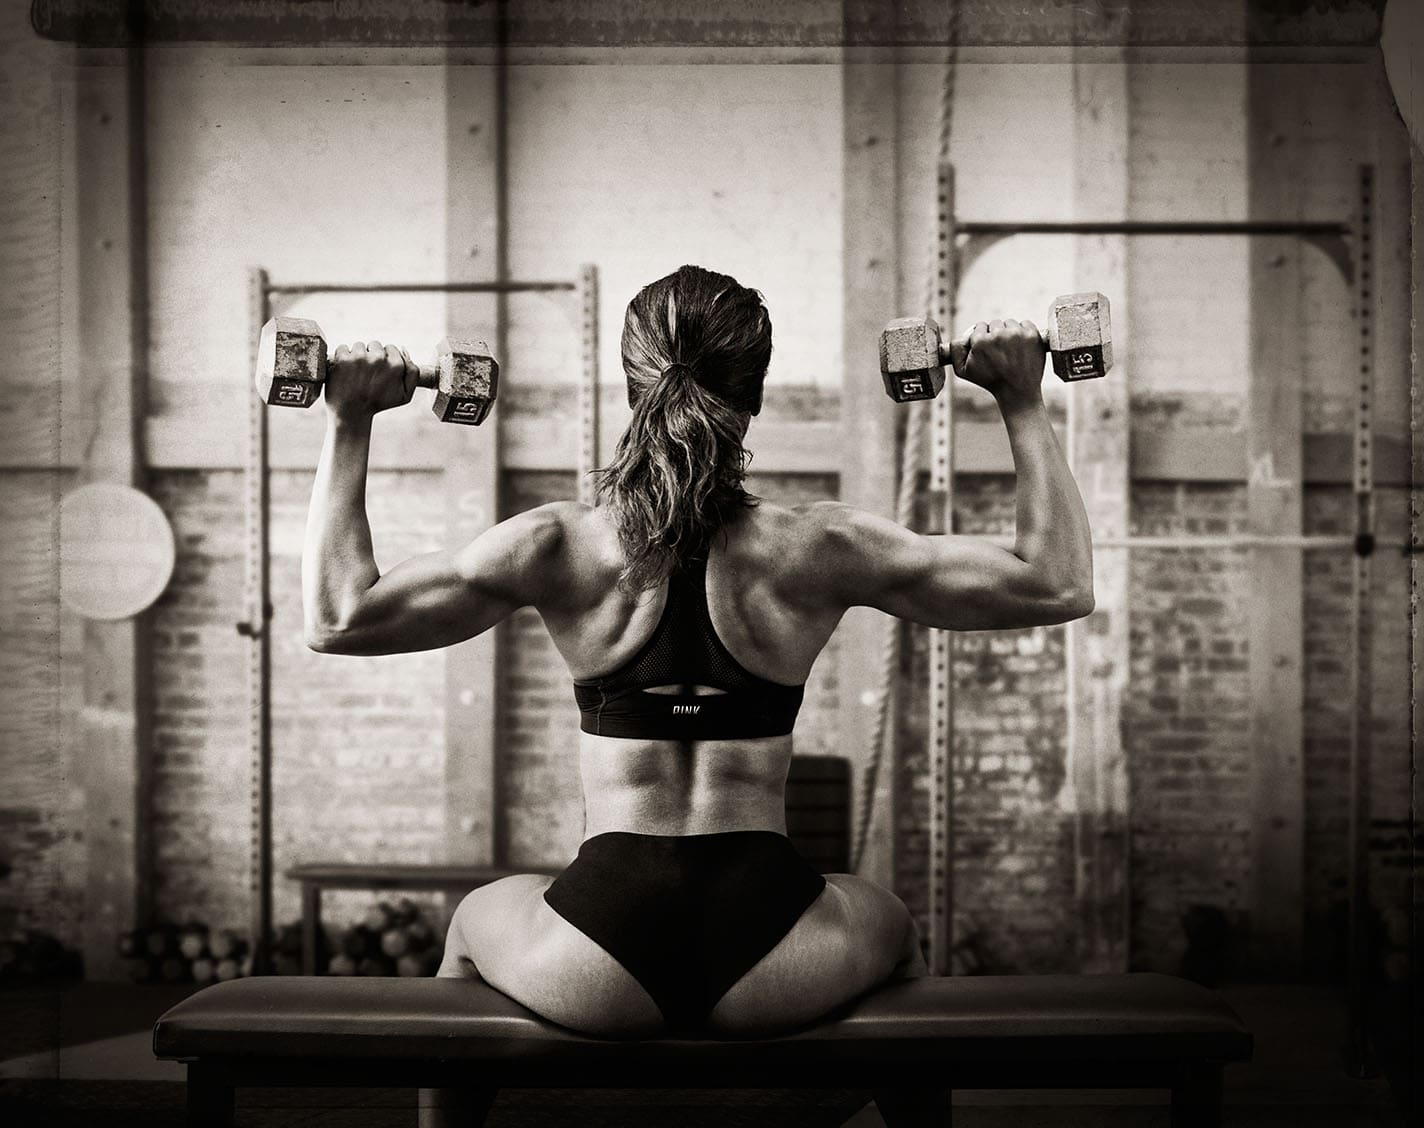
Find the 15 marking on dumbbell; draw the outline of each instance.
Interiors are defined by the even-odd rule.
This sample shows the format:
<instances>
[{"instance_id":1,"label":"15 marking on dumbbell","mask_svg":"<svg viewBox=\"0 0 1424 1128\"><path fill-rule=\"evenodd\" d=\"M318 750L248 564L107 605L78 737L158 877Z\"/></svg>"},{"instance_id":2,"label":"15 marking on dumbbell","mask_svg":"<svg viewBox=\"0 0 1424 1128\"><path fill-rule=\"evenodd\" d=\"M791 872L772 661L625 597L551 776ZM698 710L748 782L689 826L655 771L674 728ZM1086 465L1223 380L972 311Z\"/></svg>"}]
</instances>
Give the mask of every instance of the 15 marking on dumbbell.
<instances>
[{"instance_id":1,"label":"15 marking on dumbbell","mask_svg":"<svg viewBox=\"0 0 1424 1128\"><path fill-rule=\"evenodd\" d=\"M956 367L963 364L967 351L967 336L943 344L940 327L933 318L923 316L895 319L887 324L880 338L880 364L886 392L896 403L935 398L944 386L946 364ZM1052 358L1055 373L1066 382L1105 376L1113 364L1109 301L1102 293L1088 292L1057 297L1049 311L1047 332L1039 335Z\"/></svg>"},{"instance_id":2,"label":"15 marking on dumbbell","mask_svg":"<svg viewBox=\"0 0 1424 1128\"><path fill-rule=\"evenodd\" d=\"M306 318L276 317L264 324L259 340L256 374L257 392L267 405L306 408L316 401L327 376L328 354L327 343L316 323ZM497 395L498 365L483 341L447 337L437 345L437 364L419 366L418 385L436 389L433 412L441 421L479 426L488 415Z\"/></svg>"}]
</instances>

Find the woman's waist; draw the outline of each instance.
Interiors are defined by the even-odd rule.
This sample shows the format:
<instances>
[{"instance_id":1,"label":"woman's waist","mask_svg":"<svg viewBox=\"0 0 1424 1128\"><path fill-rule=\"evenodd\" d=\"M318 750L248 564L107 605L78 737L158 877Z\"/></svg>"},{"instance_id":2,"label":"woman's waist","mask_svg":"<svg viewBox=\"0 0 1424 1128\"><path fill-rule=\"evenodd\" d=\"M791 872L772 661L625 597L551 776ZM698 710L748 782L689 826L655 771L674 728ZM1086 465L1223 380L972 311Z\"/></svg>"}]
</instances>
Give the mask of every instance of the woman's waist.
<instances>
[{"instance_id":1,"label":"woman's waist","mask_svg":"<svg viewBox=\"0 0 1424 1128\"><path fill-rule=\"evenodd\" d=\"M740 835L773 835L784 838L788 836L784 818L780 824L750 824L743 820L735 823L706 821L679 824L671 821L630 825L619 822L588 822L581 843L605 836L626 836L652 839L729 837Z\"/></svg>"},{"instance_id":2,"label":"woman's waist","mask_svg":"<svg viewBox=\"0 0 1424 1128\"><path fill-rule=\"evenodd\" d=\"M785 782L791 754L790 737L708 742L638 741L584 735L581 744L581 767L587 834L613 830L654 834L716 833L735 830L785 830Z\"/></svg>"},{"instance_id":3,"label":"woman's waist","mask_svg":"<svg viewBox=\"0 0 1424 1128\"><path fill-rule=\"evenodd\" d=\"M585 840L600 833L619 832L666 836L704 835L744 831L769 831L784 835L786 831L785 801L779 785L774 791L741 787L720 789L710 794L689 795L678 788L638 785L585 791Z\"/></svg>"}]
</instances>

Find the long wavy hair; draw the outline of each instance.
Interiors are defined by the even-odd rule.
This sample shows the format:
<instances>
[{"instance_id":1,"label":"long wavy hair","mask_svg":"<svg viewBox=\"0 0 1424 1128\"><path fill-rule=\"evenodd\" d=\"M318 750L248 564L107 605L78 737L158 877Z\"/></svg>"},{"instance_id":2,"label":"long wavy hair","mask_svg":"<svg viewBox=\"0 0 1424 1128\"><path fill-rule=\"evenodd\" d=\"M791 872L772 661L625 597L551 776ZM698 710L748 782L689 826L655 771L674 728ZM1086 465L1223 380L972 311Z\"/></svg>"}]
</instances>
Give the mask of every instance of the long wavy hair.
<instances>
[{"instance_id":1,"label":"long wavy hair","mask_svg":"<svg viewBox=\"0 0 1424 1128\"><path fill-rule=\"evenodd\" d=\"M771 323L761 295L728 276L693 266L686 266L644 287L629 304L620 346L633 415L610 464L598 471L598 496L612 511L626 562L619 585L634 593L654 587L687 561L705 553L714 533L743 509L754 507L758 500L742 487L750 457L742 443L750 416L760 412L763 384L771 352Z\"/></svg>"}]
</instances>

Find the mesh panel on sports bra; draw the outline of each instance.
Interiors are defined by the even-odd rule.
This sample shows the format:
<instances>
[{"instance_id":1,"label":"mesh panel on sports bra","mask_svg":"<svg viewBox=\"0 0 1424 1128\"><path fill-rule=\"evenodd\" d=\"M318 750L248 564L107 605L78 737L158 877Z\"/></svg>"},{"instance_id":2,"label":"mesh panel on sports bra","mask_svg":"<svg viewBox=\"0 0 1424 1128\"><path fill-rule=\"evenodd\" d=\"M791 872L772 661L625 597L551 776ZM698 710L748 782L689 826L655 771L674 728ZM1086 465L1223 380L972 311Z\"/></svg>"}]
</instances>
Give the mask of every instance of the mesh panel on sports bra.
<instances>
[{"instance_id":1,"label":"mesh panel on sports bra","mask_svg":"<svg viewBox=\"0 0 1424 1128\"><path fill-rule=\"evenodd\" d=\"M648 688L665 685L701 685L731 691L764 683L762 679L753 677L739 665L717 638L707 608L705 592L705 560L690 565L685 573L673 575L669 582L668 605L656 630L643 649L621 671L599 681L607 688L627 687Z\"/></svg>"},{"instance_id":2,"label":"mesh panel on sports bra","mask_svg":"<svg viewBox=\"0 0 1424 1128\"><path fill-rule=\"evenodd\" d=\"M670 578L666 605L652 636L622 668L604 677L574 681L574 693L581 712L581 730L592 734L643 739L692 740L741 739L790 734L804 694L804 685L789 686L758 677L743 668L723 646L712 624L705 597L705 560ZM692 686L705 686L725 691L719 694L693 695ZM679 687L678 694L647 692L662 687Z\"/></svg>"}]
</instances>

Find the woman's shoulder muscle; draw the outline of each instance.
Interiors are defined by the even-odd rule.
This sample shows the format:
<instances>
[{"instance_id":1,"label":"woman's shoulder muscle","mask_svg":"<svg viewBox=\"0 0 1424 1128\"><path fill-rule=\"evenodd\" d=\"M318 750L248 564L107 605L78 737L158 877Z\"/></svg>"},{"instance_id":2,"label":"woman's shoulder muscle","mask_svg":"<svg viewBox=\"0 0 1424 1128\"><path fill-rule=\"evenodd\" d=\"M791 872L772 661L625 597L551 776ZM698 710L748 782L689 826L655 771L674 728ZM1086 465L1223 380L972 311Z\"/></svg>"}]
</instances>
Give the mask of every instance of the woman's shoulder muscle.
<instances>
[{"instance_id":1,"label":"woman's shoulder muscle","mask_svg":"<svg viewBox=\"0 0 1424 1128\"><path fill-rule=\"evenodd\" d=\"M792 602L822 607L837 602L840 584L837 574L847 563L849 546L859 537L862 512L837 501L820 501L787 506L765 503L750 512L746 525L747 535L733 538L733 552L744 559L754 558L762 571L774 582L779 592Z\"/></svg>"},{"instance_id":2,"label":"woman's shoulder muscle","mask_svg":"<svg viewBox=\"0 0 1424 1128\"><path fill-rule=\"evenodd\" d=\"M866 527L870 514L833 500L785 506L765 501L741 514L723 530L721 553L726 563L746 580L761 579L792 601L822 606L838 600L845 585L845 570L861 552L863 539L875 530ZM570 611L603 599L616 583L625 562L609 511L565 500L540 506L519 515L523 536L541 548L530 557L552 582L544 585L553 602L566 602Z\"/></svg>"},{"instance_id":3,"label":"woman's shoulder muscle","mask_svg":"<svg viewBox=\"0 0 1424 1128\"><path fill-rule=\"evenodd\" d=\"M549 604L570 611L577 611L601 600L616 583L624 564L615 529L606 511L575 501L557 501L527 511L531 534L557 541L558 550L543 560L551 583L545 585Z\"/></svg>"}]
</instances>

